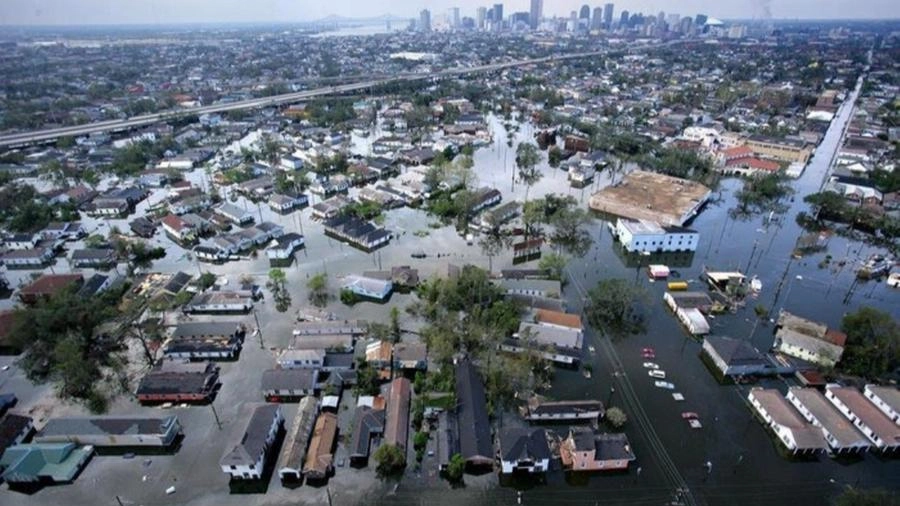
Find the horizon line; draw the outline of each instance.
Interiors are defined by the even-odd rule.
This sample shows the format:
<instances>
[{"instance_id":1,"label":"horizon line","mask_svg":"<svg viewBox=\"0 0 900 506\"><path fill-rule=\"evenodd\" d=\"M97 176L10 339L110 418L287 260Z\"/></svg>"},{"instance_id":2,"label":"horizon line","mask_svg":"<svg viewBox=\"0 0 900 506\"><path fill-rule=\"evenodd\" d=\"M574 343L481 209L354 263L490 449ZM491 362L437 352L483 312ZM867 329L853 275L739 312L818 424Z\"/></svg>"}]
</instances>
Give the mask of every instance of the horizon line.
<instances>
[{"instance_id":1,"label":"horizon line","mask_svg":"<svg viewBox=\"0 0 900 506\"><path fill-rule=\"evenodd\" d=\"M46 23L42 24L22 23L8 23L0 22L0 28L82 28L105 27L152 27L175 26L206 25L307 25L334 23L356 23L367 22L372 23L390 21L414 20L416 16L407 17L390 14L376 15L378 16L353 18L335 15L330 15L320 19L287 21L271 20L227 21L181 21L159 22L150 21L144 22L103 22L81 23ZM711 16L722 21L754 22L754 23L807 21L812 22L834 22L838 21L859 22L900 22L900 16L891 18L849 17L821 18L809 18L793 17L762 19L758 18L743 18L739 17L723 18ZM554 18L564 19L565 17L555 16Z\"/></svg>"}]
</instances>

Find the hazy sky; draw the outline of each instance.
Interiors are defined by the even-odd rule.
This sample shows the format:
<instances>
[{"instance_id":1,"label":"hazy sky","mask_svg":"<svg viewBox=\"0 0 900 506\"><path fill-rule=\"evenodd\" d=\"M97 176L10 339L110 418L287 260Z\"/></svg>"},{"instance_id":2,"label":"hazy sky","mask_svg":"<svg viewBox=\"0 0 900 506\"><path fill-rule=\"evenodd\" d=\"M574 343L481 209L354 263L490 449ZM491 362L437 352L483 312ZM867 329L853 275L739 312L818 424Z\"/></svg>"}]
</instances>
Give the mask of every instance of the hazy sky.
<instances>
[{"instance_id":1,"label":"hazy sky","mask_svg":"<svg viewBox=\"0 0 900 506\"><path fill-rule=\"evenodd\" d=\"M423 8L430 8L437 20L451 7L460 7L462 16L473 16L477 6L490 6L495 0L229 0L0 0L0 24L104 24L127 23L154 24L159 23L276 21L285 22L315 20L331 14L353 17L375 16L388 13L410 18ZM767 4L774 18L900 18L900 0L628 0L616 2L616 17L621 9L655 14L661 10L693 15L702 12L718 18L746 18L763 17ZM544 0L545 15L565 15L585 4L584 0ZM503 2L505 13L528 10L529 0L511 0ZM588 3L593 9L606 1Z\"/></svg>"}]
</instances>

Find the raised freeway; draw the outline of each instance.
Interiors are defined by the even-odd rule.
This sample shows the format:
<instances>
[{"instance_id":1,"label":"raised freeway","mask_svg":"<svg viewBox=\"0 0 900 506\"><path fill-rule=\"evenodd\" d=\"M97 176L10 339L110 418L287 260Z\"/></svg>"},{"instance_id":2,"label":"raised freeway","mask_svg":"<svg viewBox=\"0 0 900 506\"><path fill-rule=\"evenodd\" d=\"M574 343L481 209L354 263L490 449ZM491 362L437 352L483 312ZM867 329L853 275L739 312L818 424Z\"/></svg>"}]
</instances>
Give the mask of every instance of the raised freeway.
<instances>
[{"instance_id":1,"label":"raised freeway","mask_svg":"<svg viewBox=\"0 0 900 506\"><path fill-rule=\"evenodd\" d=\"M499 70L514 67L563 60L583 58L603 54L599 51L570 54L469 67L455 68L427 74L403 74L396 77L362 81L354 83L334 86L322 87L316 89L273 96L205 106L175 109L123 119L98 122L87 124L11 134L0 136L0 146L9 148L56 140L61 137L86 135L94 132L120 131L149 125L160 121L188 115L198 115L273 106L302 101L313 98L362 90L394 82L407 81L417 81Z\"/></svg>"},{"instance_id":2,"label":"raised freeway","mask_svg":"<svg viewBox=\"0 0 900 506\"><path fill-rule=\"evenodd\" d=\"M61 137L80 136L98 132L109 132L122 131L149 125L162 121L179 117L274 106L303 101L313 98L362 90L394 82L409 81L420 81L500 70L514 67L558 61L584 58L603 55L607 51L592 51L476 66L449 69L427 74L402 74L389 78L372 79L348 84L316 88L316 89L273 96L191 108L173 109L157 113L135 116L130 118L97 122L88 124L9 134L0 136L0 148L12 148L53 141ZM641 51L679 43L686 40L679 40L662 43L641 45L627 48L629 52Z\"/></svg>"}]
</instances>

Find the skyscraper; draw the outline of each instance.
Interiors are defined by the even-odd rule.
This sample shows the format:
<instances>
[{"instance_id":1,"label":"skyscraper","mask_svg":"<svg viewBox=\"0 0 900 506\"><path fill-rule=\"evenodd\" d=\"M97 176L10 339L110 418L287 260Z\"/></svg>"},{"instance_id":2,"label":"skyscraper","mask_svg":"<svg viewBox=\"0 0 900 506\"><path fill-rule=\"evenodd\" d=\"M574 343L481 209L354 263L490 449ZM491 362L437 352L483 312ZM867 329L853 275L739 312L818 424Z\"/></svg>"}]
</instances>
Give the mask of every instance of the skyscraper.
<instances>
[{"instance_id":1,"label":"skyscraper","mask_svg":"<svg viewBox=\"0 0 900 506\"><path fill-rule=\"evenodd\" d=\"M579 18L584 20L588 20L590 19L591 11L590 7L587 5L583 5L580 10Z\"/></svg>"},{"instance_id":2,"label":"skyscraper","mask_svg":"<svg viewBox=\"0 0 900 506\"><path fill-rule=\"evenodd\" d=\"M598 30L602 28L603 20L602 7L597 7L593 9L591 21L591 30Z\"/></svg>"},{"instance_id":3,"label":"skyscraper","mask_svg":"<svg viewBox=\"0 0 900 506\"><path fill-rule=\"evenodd\" d=\"M476 27L478 30L482 30L485 28L485 24L487 9L484 7L478 7L476 11Z\"/></svg>"},{"instance_id":4,"label":"skyscraper","mask_svg":"<svg viewBox=\"0 0 900 506\"><path fill-rule=\"evenodd\" d=\"M424 9L420 12L419 21L419 30L424 32L431 31L431 14L428 9Z\"/></svg>"},{"instance_id":5,"label":"skyscraper","mask_svg":"<svg viewBox=\"0 0 900 506\"><path fill-rule=\"evenodd\" d=\"M494 21L501 24L504 18L503 9L503 3L498 3L493 5L493 17Z\"/></svg>"},{"instance_id":6,"label":"skyscraper","mask_svg":"<svg viewBox=\"0 0 900 506\"><path fill-rule=\"evenodd\" d=\"M460 29L460 11L458 7L453 7L449 9L448 17L450 25L452 29Z\"/></svg>"},{"instance_id":7,"label":"skyscraper","mask_svg":"<svg viewBox=\"0 0 900 506\"><path fill-rule=\"evenodd\" d=\"M531 28L533 29L537 29L541 21L542 15L543 0L531 0L530 7L530 15L529 19Z\"/></svg>"},{"instance_id":8,"label":"skyscraper","mask_svg":"<svg viewBox=\"0 0 900 506\"><path fill-rule=\"evenodd\" d=\"M708 16L704 14L697 14L694 23L697 27L699 29L701 29L706 23L708 19Z\"/></svg>"},{"instance_id":9,"label":"skyscraper","mask_svg":"<svg viewBox=\"0 0 900 506\"><path fill-rule=\"evenodd\" d=\"M621 12L619 24L622 27L627 27L629 22L629 11L625 10Z\"/></svg>"},{"instance_id":10,"label":"skyscraper","mask_svg":"<svg viewBox=\"0 0 900 506\"><path fill-rule=\"evenodd\" d=\"M612 25L613 18L614 4L612 3L608 3L604 5L603 17L603 21L604 25L608 28Z\"/></svg>"}]
</instances>

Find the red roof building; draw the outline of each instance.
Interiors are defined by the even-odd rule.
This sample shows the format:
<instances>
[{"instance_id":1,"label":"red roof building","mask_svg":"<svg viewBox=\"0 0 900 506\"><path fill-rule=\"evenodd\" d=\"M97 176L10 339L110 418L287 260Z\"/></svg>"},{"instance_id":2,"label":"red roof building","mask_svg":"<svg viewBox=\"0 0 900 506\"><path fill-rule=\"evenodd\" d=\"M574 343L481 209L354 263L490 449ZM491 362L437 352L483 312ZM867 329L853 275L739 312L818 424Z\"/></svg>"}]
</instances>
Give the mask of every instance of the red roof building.
<instances>
[{"instance_id":1,"label":"red roof building","mask_svg":"<svg viewBox=\"0 0 900 506\"><path fill-rule=\"evenodd\" d=\"M20 289L19 293L19 297L22 302L26 304L36 304L39 300L48 298L58 293L62 290L72 285L79 286L83 283L83 278L81 274L45 274L40 277L28 285Z\"/></svg>"}]
</instances>

